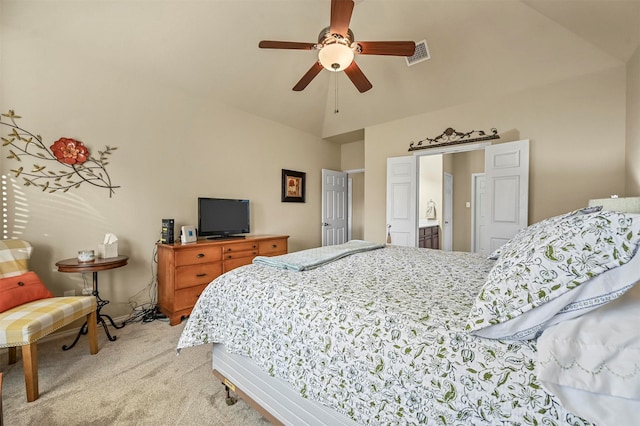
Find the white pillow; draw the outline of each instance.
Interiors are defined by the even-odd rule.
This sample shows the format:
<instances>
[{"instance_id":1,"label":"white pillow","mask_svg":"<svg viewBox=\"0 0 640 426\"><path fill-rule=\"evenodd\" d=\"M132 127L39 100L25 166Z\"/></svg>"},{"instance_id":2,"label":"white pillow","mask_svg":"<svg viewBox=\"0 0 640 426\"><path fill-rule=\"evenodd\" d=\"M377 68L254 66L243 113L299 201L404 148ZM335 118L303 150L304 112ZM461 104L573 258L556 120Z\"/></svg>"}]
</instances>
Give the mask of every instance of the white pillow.
<instances>
[{"instance_id":1,"label":"white pillow","mask_svg":"<svg viewBox=\"0 0 640 426\"><path fill-rule=\"evenodd\" d=\"M564 406L576 414L597 424L637 424L640 407L640 333L638 329L640 322L640 284L635 286L622 297L583 316L560 323L544 331L537 341L538 356L536 371L538 378L545 389L558 397Z\"/></svg>"},{"instance_id":2,"label":"white pillow","mask_svg":"<svg viewBox=\"0 0 640 426\"><path fill-rule=\"evenodd\" d=\"M535 338L553 316L578 299L581 293L574 291L584 285L592 286L592 278L628 262L633 257L640 237L640 216L608 211L583 214L571 214L559 216L514 237L491 270L485 284L479 294L469 315L466 329L485 337L520 340ZM586 298L606 298L605 302L621 296L630 283L613 282L612 285L586 290ZM594 303L590 306L583 306L581 314L596 307L599 303Z\"/></svg>"},{"instance_id":3,"label":"white pillow","mask_svg":"<svg viewBox=\"0 0 640 426\"><path fill-rule=\"evenodd\" d=\"M477 330L473 334L488 338L508 340L526 340L535 338L545 329L553 325L582 315L620 297L636 283L640 280L640 249L638 249L632 259L623 265L600 274L571 291L567 292L552 300L510 320Z\"/></svg>"},{"instance_id":4,"label":"white pillow","mask_svg":"<svg viewBox=\"0 0 640 426\"><path fill-rule=\"evenodd\" d=\"M541 386L549 393L556 396L561 402L562 406L581 418L587 420L593 424L599 426L638 426L638 413L640 413L640 401L623 398L581 390L552 383L548 383ZM573 419L577 421L571 424L579 425L583 425L585 421Z\"/></svg>"}]
</instances>

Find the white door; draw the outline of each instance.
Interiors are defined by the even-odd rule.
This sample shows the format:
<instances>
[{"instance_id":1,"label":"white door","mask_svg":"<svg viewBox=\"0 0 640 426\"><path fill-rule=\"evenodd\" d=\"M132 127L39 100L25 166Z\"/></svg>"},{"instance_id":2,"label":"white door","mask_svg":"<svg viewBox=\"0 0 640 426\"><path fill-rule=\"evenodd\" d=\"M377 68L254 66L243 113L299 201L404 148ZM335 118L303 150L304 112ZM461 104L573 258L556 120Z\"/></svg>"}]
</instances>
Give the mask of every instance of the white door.
<instances>
[{"instance_id":1,"label":"white door","mask_svg":"<svg viewBox=\"0 0 640 426\"><path fill-rule=\"evenodd\" d=\"M326 246L347 243L347 196L348 192L347 173L322 169L322 246Z\"/></svg>"},{"instance_id":2,"label":"white door","mask_svg":"<svg viewBox=\"0 0 640 426\"><path fill-rule=\"evenodd\" d=\"M417 247L417 157L411 156L404 157L393 157L387 159L387 210L386 214L388 230L392 245Z\"/></svg>"},{"instance_id":3,"label":"white door","mask_svg":"<svg viewBox=\"0 0 640 426\"><path fill-rule=\"evenodd\" d=\"M443 225L443 251L451 251L453 244L453 235L452 231L453 225L453 175L445 172L444 175L444 187Z\"/></svg>"},{"instance_id":4,"label":"white door","mask_svg":"<svg viewBox=\"0 0 640 426\"><path fill-rule=\"evenodd\" d=\"M485 215L486 211L486 181L484 173L474 173L472 176L472 216L472 242L471 246L473 252L487 256L490 254L484 245L486 242L485 233L486 235L486 219Z\"/></svg>"},{"instance_id":5,"label":"white door","mask_svg":"<svg viewBox=\"0 0 640 426\"><path fill-rule=\"evenodd\" d=\"M485 147L485 174L487 195L486 218L487 231L485 239L485 246L490 253L505 243L519 230L527 226L528 222L528 200L529 140L524 140L494 145Z\"/></svg>"}]
</instances>

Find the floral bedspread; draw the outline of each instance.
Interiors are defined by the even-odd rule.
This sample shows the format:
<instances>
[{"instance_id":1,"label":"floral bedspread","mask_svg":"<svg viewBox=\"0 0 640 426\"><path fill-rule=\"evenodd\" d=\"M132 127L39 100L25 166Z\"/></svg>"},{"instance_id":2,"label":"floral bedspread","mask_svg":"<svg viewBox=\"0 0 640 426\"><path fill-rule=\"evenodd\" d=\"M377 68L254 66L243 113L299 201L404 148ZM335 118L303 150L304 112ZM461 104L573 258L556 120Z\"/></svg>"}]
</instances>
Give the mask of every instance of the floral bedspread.
<instances>
[{"instance_id":1,"label":"floral bedspread","mask_svg":"<svg viewBox=\"0 0 640 426\"><path fill-rule=\"evenodd\" d=\"M226 273L211 283L199 299L179 340L178 349L214 342L224 343L228 351L248 356L272 375L287 380L304 396L330 406L361 424L460 424L590 424L568 412L540 387L535 375L535 341L503 342L470 335L464 328L472 304L494 262L474 254L390 246L385 248L352 255L316 269L302 272L282 270L262 265L248 265Z\"/></svg>"}]
</instances>

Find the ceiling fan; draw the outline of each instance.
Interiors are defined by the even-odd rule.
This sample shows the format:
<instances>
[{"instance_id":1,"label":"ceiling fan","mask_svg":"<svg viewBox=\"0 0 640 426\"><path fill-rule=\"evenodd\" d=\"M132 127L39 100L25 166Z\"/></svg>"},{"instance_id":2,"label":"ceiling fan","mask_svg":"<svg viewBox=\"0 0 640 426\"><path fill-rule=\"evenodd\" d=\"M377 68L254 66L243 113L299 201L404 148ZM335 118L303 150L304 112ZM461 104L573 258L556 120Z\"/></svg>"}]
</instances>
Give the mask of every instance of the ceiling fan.
<instances>
[{"instance_id":1,"label":"ceiling fan","mask_svg":"<svg viewBox=\"0 0 640 426\"><path fill-rule=\"evenodd\" d=\"M319 50L318 59L307 72L293 88L294 91L302 91L323 68L336 72L343 70L361 94L372 88L372 85L354 60L355 54L373 55L412 56L415 50L415 43L411 41L356 41L353 33L349 28L354 4L354 0L331 0L331 7L330 26L325 28L320 32L317 43L277 41L264 40L259 42L259 48L309 50Z\"/></svg>"}]
</instances>

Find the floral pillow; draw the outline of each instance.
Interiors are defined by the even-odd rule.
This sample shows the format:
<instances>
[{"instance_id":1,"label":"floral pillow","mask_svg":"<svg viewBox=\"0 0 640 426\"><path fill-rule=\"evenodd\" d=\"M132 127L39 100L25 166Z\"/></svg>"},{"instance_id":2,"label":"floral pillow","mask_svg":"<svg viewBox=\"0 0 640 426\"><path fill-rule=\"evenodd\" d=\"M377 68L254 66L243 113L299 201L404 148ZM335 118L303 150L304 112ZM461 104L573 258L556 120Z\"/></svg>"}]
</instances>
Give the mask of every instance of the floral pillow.
<instances>
[{"instance_id":1,"label":"floral pillow","mask_svg":"<svg viewBox=\"0 0 640 426\"><path fill-rule=\"evenodd\" d=\"M634 256L640 237L640 216L608 211L597 211L580 214L571 213L546 220L528 228L510 241L489 273L487 280L477 297L468 319L466 330L477 332L495 325L503 324L548 303L555 310L547 314L552 316L566 306L564 302L558 303L557 299L600 274L628 262ZM532 326L526 323L522 327ZM532 338L528 335L521 338Z\"/></svg>"}]
</instances>

